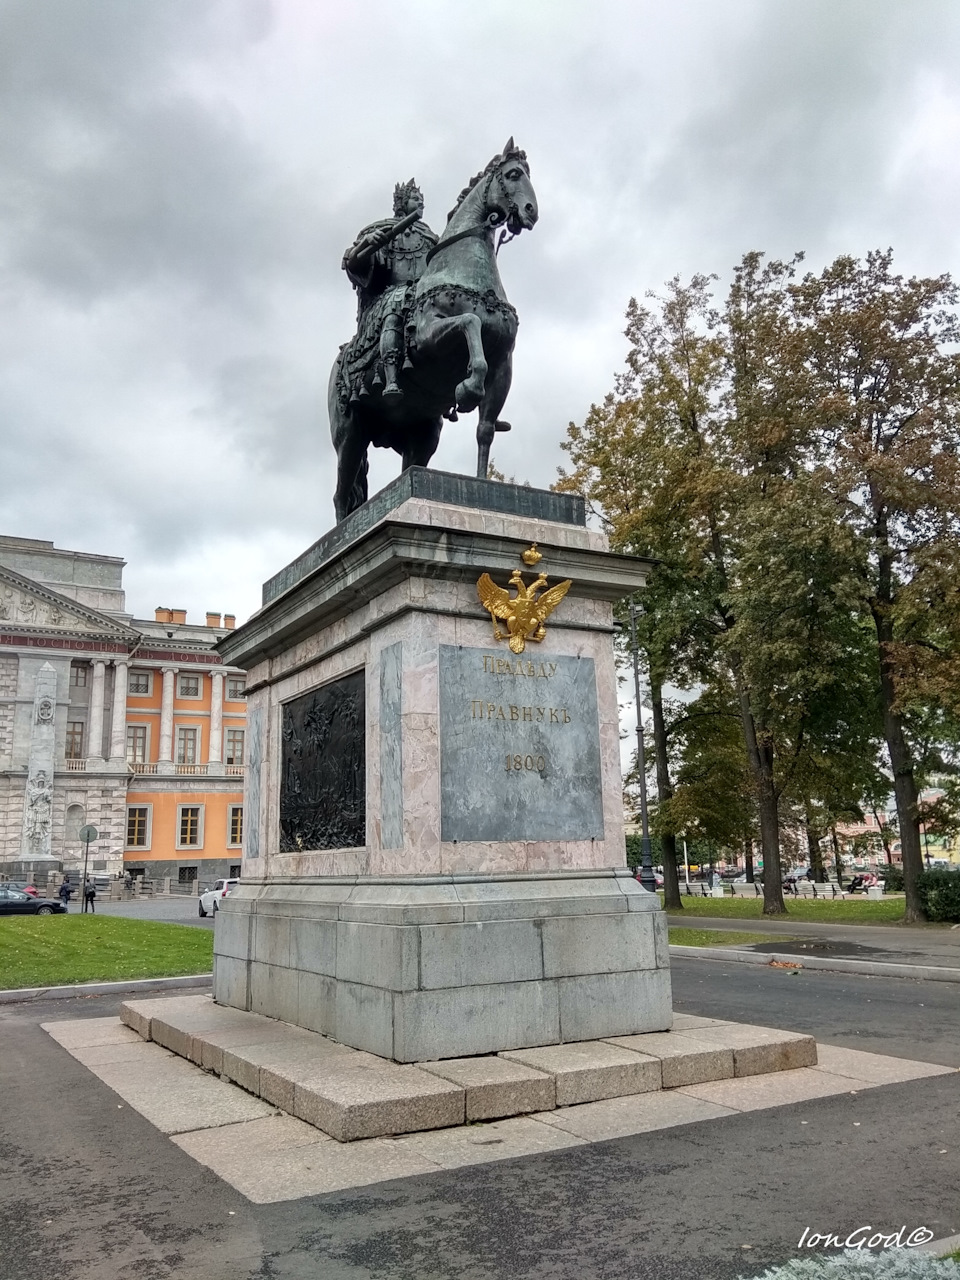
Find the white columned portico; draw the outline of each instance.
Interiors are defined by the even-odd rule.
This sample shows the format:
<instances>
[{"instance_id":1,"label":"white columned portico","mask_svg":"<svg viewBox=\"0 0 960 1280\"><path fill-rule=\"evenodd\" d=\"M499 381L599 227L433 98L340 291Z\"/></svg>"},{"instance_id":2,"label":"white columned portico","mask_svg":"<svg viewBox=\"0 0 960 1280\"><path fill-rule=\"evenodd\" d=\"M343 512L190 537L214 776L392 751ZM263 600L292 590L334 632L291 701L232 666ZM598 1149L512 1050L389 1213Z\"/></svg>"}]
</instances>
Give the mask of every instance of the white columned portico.
<instances>
[{"instance_id":1,"label":"white columned portico","mask_svg":"<svg viewBox=\"0 0 960 1280\"><path fill-rule=\"evenodd\" d=\"M223 685L224 677L222 671L213 671L211 675L212 690L211 695L211 709L208 759L210 763L220 766L222 759L223 699Z\"/></svg>"},{"instance_id":2,"label":"white columned portico","mask_svg":"<svg viewBox=\"0 0 960 1280\"><path fill-rule=\"evenodd\" d=\"M126 765L126 747L127 743L126 716L128 663L126 659L114 659L115 677L111 727L110 760L112 764Z\"/></svg>"},{"instance_id":3,"label":"white columned portico","mask_svg":"<svg viewBox=\"0 0 960 1280\"><path fill-rule=\"evenodd\" d=\"M93 677L90 706L90 717L88 735L88 756L95 764L103 761L103 744L106 661L98 659L93 662Z\"/></svg>"},{"instance_id":4,"label":"white columned portico","mask_svg":"<svg viewBox=\"0 0 960 1280\"><path fill-rule=\"evenodd\" d=\"M158 765L158 773L173 773L173 722L175 681L177 668L168 666L162 669L163 680L162 687Z\"/></svg>"}]
</instances>

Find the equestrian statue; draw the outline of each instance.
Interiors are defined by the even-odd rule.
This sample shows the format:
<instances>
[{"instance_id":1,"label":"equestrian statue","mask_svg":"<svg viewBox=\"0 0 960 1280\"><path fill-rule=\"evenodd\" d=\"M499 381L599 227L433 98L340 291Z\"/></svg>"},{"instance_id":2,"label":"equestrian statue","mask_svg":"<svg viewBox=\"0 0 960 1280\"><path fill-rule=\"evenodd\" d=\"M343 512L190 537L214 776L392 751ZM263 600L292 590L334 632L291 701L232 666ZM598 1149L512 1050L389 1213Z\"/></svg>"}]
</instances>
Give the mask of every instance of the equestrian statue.
<instances>
[{"instance_id":1,"label":"equestrian statue","mask_svg":"<svg viewBox=\"0 0 960 1280\"><path fill-rule=\"evenodd\" d=\"M477 476L486 477L494 434L511 428L498 418L510 388L512 354L518 326L517 313L506 298L495 259L500 245L536 224L538 211L526 157L512 139L462 191L439 238L422 219L424 198L413 180L394 189L394 218L367 226L344 256L343 266L358 295L357 334L341 349L331 373L328 402L332 439L339 460L335 504L338 522L367 500L367 452L370 445L393 449L401 455L403 468L427 465L438 447L442 422L479 408Z\"/></svg>"}]
</instances>

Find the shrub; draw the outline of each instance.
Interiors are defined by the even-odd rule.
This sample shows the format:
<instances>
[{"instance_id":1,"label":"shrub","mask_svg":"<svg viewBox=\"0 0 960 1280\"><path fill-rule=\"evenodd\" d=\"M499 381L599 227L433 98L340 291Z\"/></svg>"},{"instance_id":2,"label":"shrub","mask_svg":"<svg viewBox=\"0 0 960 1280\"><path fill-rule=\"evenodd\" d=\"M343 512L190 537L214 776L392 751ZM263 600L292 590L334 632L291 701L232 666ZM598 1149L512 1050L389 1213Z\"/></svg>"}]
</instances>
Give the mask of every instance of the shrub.
<instances>
[{"instance_id":1,"label":"shrub","mask_svg":"<svg viewBox=\"0 0 960 1280\"><path fill-rule=\"evenodd\" d=\"M892 864L888 864L878 868L877 874L880 879L884 880L886 892L902 892L904 887L903 872L901 867Z\"/></svg>"},{"instance_id":2,"label":"shrub","mask_svg":"<svg viewBox=\"0 0 960 1280\"><path fill-rule=\"evenodd\" d=\"M939 869L923 870L918 877L918 892L923 910L929 921L960 922L960 871L952 871Z\"/></svg>"},{"instance_id":3,"label":"shrub","mask_svg":"<svg viewBox=\"0 0 960 1280\"><path fill-rule=\"evenodd\" d=\"M957 1263L913 1250L895 1248L876 1254L863 1250L851 1249L839 1254L797 1259L766 1271L754 1280L960 1280L960 1267Z\"/></svg>"}]
</instances>

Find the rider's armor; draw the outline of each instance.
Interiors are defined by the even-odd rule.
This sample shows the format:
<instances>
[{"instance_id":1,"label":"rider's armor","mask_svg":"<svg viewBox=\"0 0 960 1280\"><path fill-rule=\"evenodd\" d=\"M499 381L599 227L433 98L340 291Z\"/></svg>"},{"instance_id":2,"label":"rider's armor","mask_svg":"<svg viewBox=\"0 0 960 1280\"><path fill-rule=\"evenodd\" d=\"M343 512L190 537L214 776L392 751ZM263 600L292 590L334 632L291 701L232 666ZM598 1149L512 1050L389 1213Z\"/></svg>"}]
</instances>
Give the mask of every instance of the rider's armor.
<instances>
[{"instance_id":1,"label":"rider's armor","mask_svg":"<svg viewBox=\"0 0 960 1280\"><path fill-rule=\"evenodd\" d=\"M368 393L364 383L364 375L373 359L376 364L371 386L382 387L384 398L400 398L402 392L397 380L401 364L408 365L404 348L404 322L412 300L413 288L424 271L428 254L439 238L424 221L416 220L398 234L391 236L392 231L408 212L408 205L412 203L416 212L422 211L422 196L413 181L396 188L394 196L394 219L377 222L365 228L344 256L343 267L357 291L358 301L357 334L344 352L342 363L350 400L354 400Z\"/></svg>"}]
</instances>

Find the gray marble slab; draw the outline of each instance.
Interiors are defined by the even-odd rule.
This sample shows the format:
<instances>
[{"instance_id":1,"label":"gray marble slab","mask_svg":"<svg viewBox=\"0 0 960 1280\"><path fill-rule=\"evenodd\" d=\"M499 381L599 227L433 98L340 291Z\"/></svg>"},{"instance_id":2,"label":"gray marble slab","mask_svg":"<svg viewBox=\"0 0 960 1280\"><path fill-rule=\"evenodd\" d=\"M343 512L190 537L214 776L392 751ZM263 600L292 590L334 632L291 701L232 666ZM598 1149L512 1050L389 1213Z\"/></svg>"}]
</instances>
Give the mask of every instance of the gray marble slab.
<instances>
[{"instance_id":1,"label":"gray marble slab","mask_svg":"<svg viewBox=\"0 0 960 1280\"><path fill-rule=\"evenodd\" d=\"M332 558L410 498L424 498L443 503L584 527L586 523L584 497L574 494L564 494L419 467L411 467L322 537L300 556L263 584L262 601L266 605Z\"/></svg>"},{"instance_id":2,"label":"gray marble slab","mask_svg":"<svg viewBox=\"0 0 960 1280\"><path fill-rule=\"evenodd\" d=\"M381 832L382 847L388 849L402 848L403 843L402 737L401 726L402 688L402 642L398 641L382 650L380 665L380 711L379 720L380 742Z\"/></svg>"},{"instance_id":3,"label":"gray marble slab","mask_svg":"<svg viewBox=\"0 0 960 1280\"><path fill-rule=\"evenodd\" d=\"M441 760L441 840L451 841L579 840L604 837L598 708L595 669L592 658L538 654L531 645L518 657L504 645L484 649L442 645L439 654L439 689Z\"/></svg>"},{"instance_id":4,"label":"gray marble slab","mask_svg":"<svg viewBox=\"0 0 960 1280\"><path fill-rule=\"evenodd\" d=\"M250 706L247 712L247 765L245 773L245 785L243 827L243 857L256 858L260 856L260 822L261 770L263 762L263 709L259 706Z\"/></svg>"}]
</instances>

